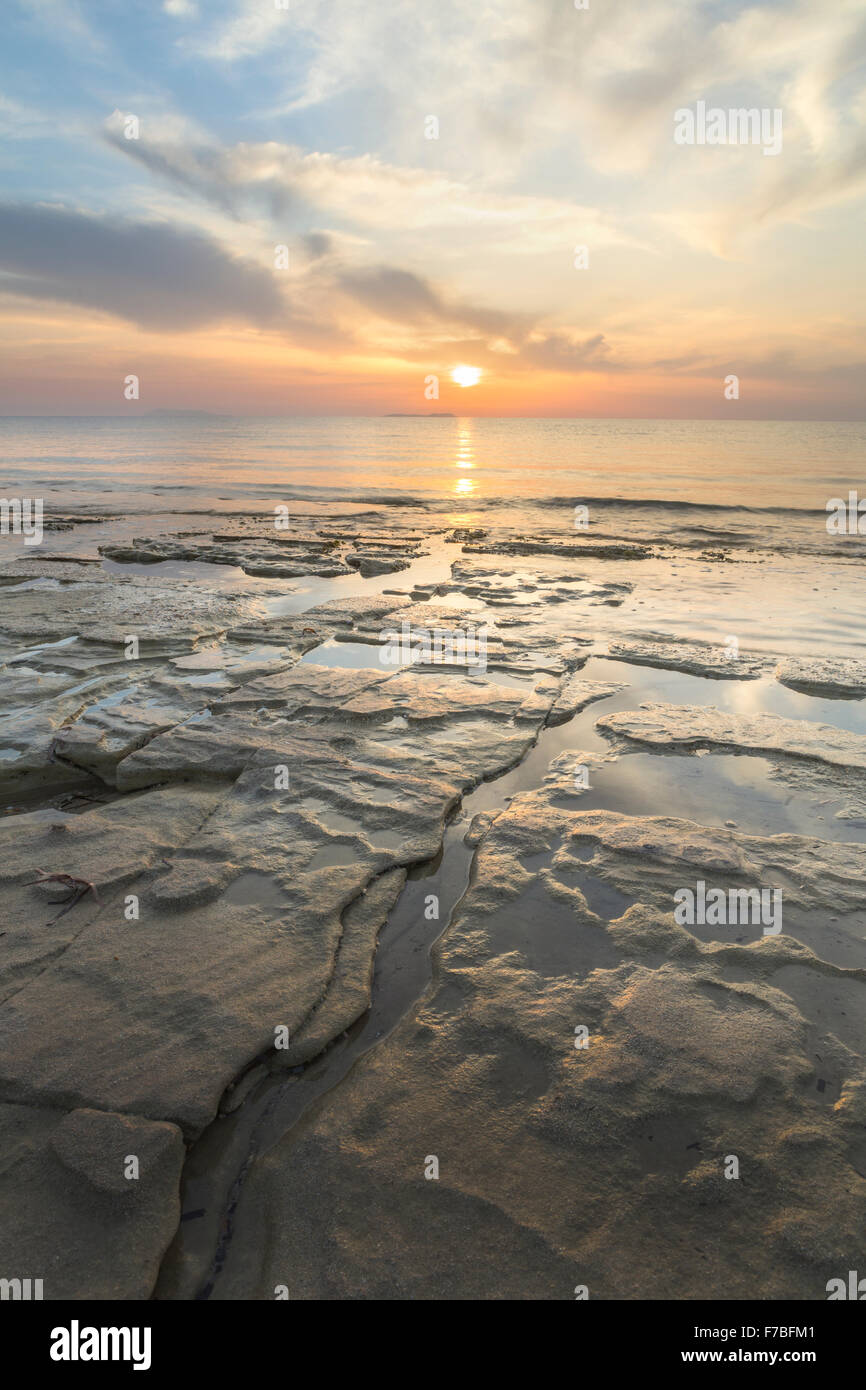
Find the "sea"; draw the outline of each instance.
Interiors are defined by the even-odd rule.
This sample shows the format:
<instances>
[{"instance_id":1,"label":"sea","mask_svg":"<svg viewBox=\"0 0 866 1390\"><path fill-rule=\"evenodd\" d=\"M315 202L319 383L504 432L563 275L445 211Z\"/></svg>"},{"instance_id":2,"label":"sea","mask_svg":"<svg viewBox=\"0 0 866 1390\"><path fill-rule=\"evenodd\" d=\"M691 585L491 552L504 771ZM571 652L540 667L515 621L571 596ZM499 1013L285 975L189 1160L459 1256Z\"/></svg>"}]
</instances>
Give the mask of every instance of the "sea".
<instances>
[{"instance_id":1,"label":"sea","mask_svg":"<svg viewBox=\"0 0 866 1390\"><path fill-rule=\"evenodd\" d=\"M862 495L866 531L866 422L481 418L433 416L251 418L191 412L104 417L0 418L0 497L43 498L45 510L114 516L116 534L154 534L171 518L289 509L290 514L383 515L423 529L472 528L573 541L626 540L663 547L665 555L708 564L667 570L663 613L653 604L654 625L667 632L721 635L740 631L756 645L780 650L864 654L866 628L866 534L828 525L844 502L848 519ZM45 538L52 549L93 545L95 527ZM719 580L725 556L737 563L737 572Z\"/></svg>"}]
</instances>

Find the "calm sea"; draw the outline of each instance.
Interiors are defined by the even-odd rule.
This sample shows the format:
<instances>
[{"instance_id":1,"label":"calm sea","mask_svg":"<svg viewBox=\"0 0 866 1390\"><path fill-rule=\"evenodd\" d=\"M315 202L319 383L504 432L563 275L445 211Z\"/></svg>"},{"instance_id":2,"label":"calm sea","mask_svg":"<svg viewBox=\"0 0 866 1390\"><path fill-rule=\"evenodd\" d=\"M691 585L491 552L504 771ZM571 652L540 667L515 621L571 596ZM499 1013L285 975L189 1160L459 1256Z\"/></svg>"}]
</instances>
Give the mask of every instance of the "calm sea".
<instances>
[{"instance_id":1,"label":"calm sea","mask_svg":"<svg viewBox=\"0 0 866 1390\"><path fill-rule=\"evenodd\" d=\"M435 418L252 418L140 416L124 418L0 418L0 497L43 497L46 509L110 513L115 520L107 527L80 525L72 532L45 532L46 550L94 552L105 540L202 527L190 514L267 510L286 502L294 514L326 510L370 516L442 531L451 526L509 527L573 543L576 505L589 507L589 539L625 538L659 543L662 562L633 565L627 576L637 586L627 604L605 613L627 629L660 631L715 640L736 632L745 647L841 655L866 652L866 587L862 582L866 537L827 535L827 500L865 491L866 424ZM201 583L232 582L286 590L286 585L208 566ZM301 584L292 601L303 605L323 596ZM717 556L737 558L737 564L713 563Z\"/></svg>"},{"instance_id":2,"label":"calm sea","mask_svg":"<svg viewBox=\"0 0 866 1390\"><path fill-rule=\"evenodd\" d=\"M140 415L132 417L0 418L0 496L43 496L47 507L159 512L272 507L276 502L407 505L422 512L493 522L561 526L564 515L578 503L588 504L594 534L653 538L687 545L723 543L809 550L826 546L827 500L865 487L866 423L372 417L256 418Z\"/></svg>"}]
</instances>

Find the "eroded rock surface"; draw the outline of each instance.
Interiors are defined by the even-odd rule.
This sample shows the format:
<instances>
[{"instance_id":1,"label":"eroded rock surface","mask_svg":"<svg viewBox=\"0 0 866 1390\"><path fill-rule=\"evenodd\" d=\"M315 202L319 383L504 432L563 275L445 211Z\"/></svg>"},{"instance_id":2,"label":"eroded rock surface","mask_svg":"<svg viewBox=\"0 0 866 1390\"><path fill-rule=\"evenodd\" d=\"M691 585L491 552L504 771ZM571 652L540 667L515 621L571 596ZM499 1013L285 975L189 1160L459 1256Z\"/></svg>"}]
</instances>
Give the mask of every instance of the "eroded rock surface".
<instances>
[{"instance_id":1,"label":"eroded rock surface","mask_svg":"<svg viewBox=\"0 0 866 1390\"><path fill-rule=\"evenodd\" d=\"M264 1154L248 1175L235 1225L245 1256L229 1262L219 1297L268 1298L277 1282L288 1284L292 1298L572 1298L580 1285L594 1298L826 1298L825 1281L856 1265L866 1213L866 1080L862 1023L866 957L860 925L857 966L837 966L787 934L738 942L718 937L704 941L674 921L661 898L690 877L737 878L784 865L805 883L807 914L854 908L865 849L744 836L691 824L580 811L561 763L541 790L522 794L491 823L479 847L472 884L441 947L435 984L419 1013L362 1060L314 1120ZM844 998L852 1024L841 1039L830 998Z\"/></svg>"},{"instance_id":2,"label":"eroded rock surface","mask_svg":"<svg viewBox=\"0 0 866 1390\"><path fill-rule=\"evenodd\" d=\"M809 759L846 769L866 770L866 736L830 725L786 718L769 713L741 714L722 711L710 706L703 707L651 704L634 711L619 712L600 716L598 726L614 734L649 745L685 748L720 747Z\"/></svg>"},{"instance_id":3,"label":"eroded rock surface","mask_svg":"<svg viewBox=\"0 0 866 1390\"><path fill-rule=\"evenodd\" d=\"M447 822L468 790L522 763L540 738L556 740L587 705L627 689L582 669L595 654L704 677L764 678L771 661L653 632L610 642L618 608L636 603L649 546L462 528L449 534L464 549L438 577L423 561L434 534L391 525L380 511L280 533L265 515L195 522L191 531L108 543L106 571L89 552L18 557L3 568L0 625L0 857L0 1258L46 1279L45 1297L148 1297L178 1220L178 1184L188 1146L237 1121L262 1084L289 1086L368 1013L377 941L413 867L435 863ZM593 749L559 754L542 784L452 830L471 869L468 888L437 951L433 989L301 1126L245 1168L233 1246L216 1297L270 1297L279 1282L295 1297L571 1298L580 1283L595 1297L823 1297L825 1280L857 1266L866 1182L863 847L802 835L750 835L669 815L627 815L597 808L604 767L636 749L761 753L790 789L845 799L836 819L866 816L866 735L772 715L658 704L601 716ZM674 922L674 893L701 880L709 886L778 886L785 903L781 932ZM485 629L484 663L382 660L383 633L407 634L410 645L468 626ZM789 660L778 666L779 681L819 695L863 694L861 662ZM195 584L183 576L191 562L238 570ZM365 666L326 666L344 642ZM57 807L86 778L75 814ZM388 574L409 569L401 591L385 589ZM739 1159L741 1180L725 1179L727 1155ZM124 1175L128 1156L140 1159L140 1180Z\"/></svg>"},{"instance_id":4,"label":"eroded rock surface","mask_svg":"<svg viewBox=\"0 0 866 1390\"><path fill-rule=\"evenodd\" d=\"M84 1109L65 1112L45 1107L0 1103L0 1210L0 1264L7 1278L14 1270L42 1280L45 1300L146 1299L153 1287L163 1254L175 1231L180 1212L179 1185L185 1151L180 1131L171 1124L150 1122L139 1117Z\"/></svg>"},{"instance_id":5,"label":"eroded rock surface","mask_svg":"<svg viewBox=\"0 0 866 1390\"><path fill-rule=\"evenodd\" d=\"M607 653L610 659L634 664L654 666L717 679L755 680L768 669L771 664L768 658L742 653L732 647L672 641L659 642L628 640L612 642Z\"/></svg>"},{"instance_id":6,"label":"eroded rock surface","mask_svg":"<svg viewBox=\"0 0 866 1390\"><path fill-rule=\"evenodd\" d=\"M77 816L43 809L0 820L4 918L4 1000L0 1013L0 1095L7 1105L36 1111L110 1114L171 1128L189 1141L202 1131L253 1064L295 1066L317 1055L367 1008L376 938L405 878L405 866L436 855L446 815L467 788L520 760L541 729L560 688L545 675L521 688L439 671L343 670L304 664L269 673L217 666L205 660L194 687L155 671L138 684L136 700L88 707L55 737L58 755L133 794ZM141 1245L129 1238L138 1266L121 1287L143 1294L153 1273L156 1237L146 1234L151 1209L142 1207ZM103 1272L88 1287L109 1296L115 1286ZM106 1247L93 1254L94 1270L117 1257ZM62 1151L67 1168L79 1151L71 1138ZM165 690L188 692L175 708L166 703ZM56 1287L68 1287L71 1275L64 1265ZM284 1031L289 1044L276 1052L276 1031ZM75 1020L59 1039L57 1020ZM90 1176L102 1192L109 1177ZM48 1183L53 1159L38 1177ZM100 1243L95 1225L86 1238Z\"/></svg>"},{"instance_id":7,"label":"eroded rock surface","mask_svg":"<svg viewBox=\"0 0 866 1390\"><path fill-rule=\"evenodd\" d=\"M861 659L787 657L776 666L776 679L783 685L812 694L835 698L861 698L866 696L866 662Z\"/></svg>"}]
</instances>

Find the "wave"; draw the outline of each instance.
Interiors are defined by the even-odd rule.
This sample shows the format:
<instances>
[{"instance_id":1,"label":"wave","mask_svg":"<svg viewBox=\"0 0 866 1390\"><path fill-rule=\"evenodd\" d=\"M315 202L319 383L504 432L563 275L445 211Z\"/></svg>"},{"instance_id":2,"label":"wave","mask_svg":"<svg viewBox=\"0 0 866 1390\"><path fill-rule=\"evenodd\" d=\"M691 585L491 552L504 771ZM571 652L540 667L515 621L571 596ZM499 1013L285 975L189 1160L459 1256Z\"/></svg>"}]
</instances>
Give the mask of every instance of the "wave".
<instances>
[{"instance_id":1,"label":"wave","mask_svg":"<svg viewBox=\"0 0 866 1390\"><path fill-rule=\"evenodd\" d=\"M783 506L776 504L760 506L752 504L688 501L677 498L627 498L611 496L597 496L584 493L580 495L530 498L524 497L517 499L520 503L545 508L568 507L581 504L639 509L656 509L668 512L734 512L759 515L773 514L782 515L793 513L805 516L827 516L826 507L804 507L787 504Z\"/></svg>"}]
</instances>

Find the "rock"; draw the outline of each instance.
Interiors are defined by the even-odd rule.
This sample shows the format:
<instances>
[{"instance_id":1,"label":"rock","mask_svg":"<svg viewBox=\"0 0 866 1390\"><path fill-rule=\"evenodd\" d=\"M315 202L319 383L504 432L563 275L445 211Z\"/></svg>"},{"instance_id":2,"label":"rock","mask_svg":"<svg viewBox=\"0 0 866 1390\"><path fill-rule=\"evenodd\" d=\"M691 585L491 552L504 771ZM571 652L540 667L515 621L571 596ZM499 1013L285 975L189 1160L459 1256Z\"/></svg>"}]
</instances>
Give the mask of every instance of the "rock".
<instances>
[{"instance_id":1,"label":"rock","mask_svg":"<svg viewBox=\"0 0 866 1390\"><path fill-rule=\"evenodd\" d=\"M563 556L581 559L597 559L636 560L650 557L652 552L648 547L634 544L622 543L591 542L565 543L542 538L530 540L506 540L495 542L464 544L465 553L503 554L508 555L548 555Z\"/></svg>"},{"instance_id":2,"label":"rock","mask_svg":"<svg viewBox=\"0 0 866 1390\"><path fill-rule=\"evenodd\" d=\"M52 1133L51 1146L66 1168L82 1177L102 1192L135 1198L141 1190L136 1183L158 1181L160 1171L176 1181L184 1154L181 1132L174 1125L149 1121L95 1110L79 1109L68 1113ZM130 1170L130 1157L137 1161L139 1175L136 1179L125 1175Z\"/></svg>"},{"instance_id":3,"label":"rock","mask_svg":"<svg viewBox=\"0 0 866 1390\"><path fill-rule=\"evenodd\" d=\"M203 717L195 716L122 758L115 769L118 789L170 782L174 784L79 816L53 860L45 852L50 828L21 816L0 830L16 840L16 868L4 895L39 978L21 980L0 1011L0 1093L12 1101L131 1113L176 1124L191 1138L209 1123L232 1080L273 1048L274 1028L285 1025L304 1057L357 1017L368 995L372 943L407 865L433 858L441 842L445 818L464 791L518 761L537 735L556 693L534 694L530 710L524 690L409 670L374 681L386 704L379 719L358 721L342 708L354 690L369 688L369 674L306 666L296 682L287 671L244 688L244 701L281 690L287 712L260 716L246 703ZM19 886L33 864L94 879L101 899L82 901L50 931L33 923L32 889ZM166 823L167 810L201 807L187 831ZM51 1020L74 1017L76 1026L58 1049ZM131 891L139 901L139 918L126 920L123 901Z\"/></svg>"},{"instance_id":4,"label":"rock","mask_svg":"<svg viewBox=\"0 0 866 1390\"><path fill-rule=\"evenodd\" d=\"M518 795L489 828L478 848L472 882L439 946L435 986L419 1011L358 1061L329 1102L252 1165L235 1216L234 1245L219 1286L222 1298L265 1298L276 1282L288 1282L293 1299L573 1298L578 1281L597 1299L707 1296L824 1299L827 1279L856 1264L866 1206L860 1095L866 1039L860 1008L866 977L862 935L856 971L832 966L787 937L731 945L700 941L656 906L655 873L671 881L711 864L724 873L798 862L806 902L827 904L847 870L850 902L862 877L863 848L741 836L731 831L564 808L554 775L543 789ZM608 922L589 910L581 884L627 859L634 903ZM827 1034L822 1012L827 970L853 1013L847 1046ZM815 1103L815 1050L847 1099L841 1108ZM591 866L568 850L590 837L600 850ZM726 1155L739 1157L740 1182L725 1180ZM438 1159L438 1181L424 1182L431 1155ZM257 1266L239 1256L244 1248L262 1252Z\"/></svg>"},{"instance_id":5,"label":"rock","mask_svg":"<svg viewBox=\"0 0 866 1390\"><path fill-rule=\"evenodd\" d=\"M269 1076L267 1067L263 1062L254 1065L237 1080L228 1087L219 1107L220 1114L230 1114L236 1112L244 1103L257 1086Z\"/></svg>"},{"instance_id":6,"label":"rock","mask_svg":"<svg viewBox=\"0 0 866 1390\"><path fill-rule=\"evenodd\" d=\"M0 1265L6 1277L18 1273L43 1280L43 1298L55 1301L146 1300L152 1293L162 1258L176 1229L180 1213L179 1184L185 1152L179 1130L171 1124L150 1122L135 1116L80 1110L70 1112L0 1103L0 1149L4 1156L0 1177ZM140 1174L137 1180L121 1176L130 1154L139 1158Z\"/></svg>"},{"instance_id":7,"label":"rock","mask_svg":"<svg viewBox=\"0 0 866 1390\"><path fill-rule=\"evenodd\" d=\"M590 681L578 676L573 675L566 678L547 720L548 725L557 725L565 722L593 702L607 698L627 687L625 685Z\"/></svg>"},{"instance_id":8,"label":"rock","mask_svg":"<svg viewBox=\"0 0 866 1390\"><path fill-rule=\"evenodd\" d=\"M273 675L254 680L214 701L214 710L231 712L262 707L278 710L287 717L302 714L324 714L345 704L354 697L379 685L393 674L387 667L377 670L373 667L360 670L322 666L310 662Z\"/></svg>"},{"instance_id":9,"label":"rock","mask_svg":"<svg viewBox=\"0 0 866 1390\"><path fill-rule=\"evenodd\" d=\"M132 563L150 565L168 562L194 562L236 567L253 576L274 577L331 577L349 573L348 566L331 555L331 546L314 538L285 538L282 532L273 531L269 533L230 535L213 535L210 541L197 541L193 544L184 544L172 538L136 538L131 546L111 543L100 546L100 552L105 558L120 564ZM289 561L279 554L279 549L287 544L293 545L293 558Z\"/></svg>"},{"instance_id":10,"label":"rock","mask_svg":"<svg viewBox=\"0 0 866 1390\"><path fill-rule=\"evenodd\" d=\"M216 794L198 787L153 791L145 798L118 801L57 821L57 812L32 812L0 820L0 896L5 934L0 962L0 999L17 994L31 980L35 981L51 961L59 961L85 925L95 921L106 906L113 917L112 952L115 934L136 930L123 916L125 889L131 889L134 881L192 836L218 802ZM100 897L87 892L72 910L49 927L47 923L52 914L40 900L39 869L92 881ZM44 1045L50 1047L53 1030ZM68 1016L62 1007L58 1017Z\"/></svg>"},{"instance_id":11,"label":"rock","mask_svg":"<svg viewBox=\"0 0 866 1390\"><path fill-rule=\"evenodd\" d=\"M617 641L610 644L608 654L610 659L638 665L648 665L716 679L752 680L761 676L771 665L770 659L743 653L731 658L725 646L669 641Z\"/></svg>"},{"instance_id":12,"label":"rock","mask_svg":"<svg viewBox=\"0 0 866 1390\"><path fill-rule=\"evenodd\" d=\"M851 658L820 658L788 657L779 662L775 671L776 678L781 684L809 694L831 698L861 698L866 695L866 660Z\"/></svg>"},{"instance_id":13,"label":"rock","mask_svg":"<svg viewBox=\"0 0 866 1390\"><path fill-rule=\"evenodd\" d=\"M91 772L112 785L117 763L153 738L184 720L186 713L182 708L139 706L124 703L89 710L78 720L60 730L55 740L54 749L56 756L86 771Z\"/></svg>"},{"instance_id":14,"label":"rock","mask_svg":"<svg viewBox=\"0 0 866 1390\"><path fill-rule=\"evenodd\" d=\"M599 728L628 739L652 745L684 748L719 747L814 760L844 769L866 769L866 737L829 725L785 718L771 714L740 714L721 711L711 706L677 706L662 704L648 704L635 711L623 711L601 716L597 722Z\"/></svg>"},{"instance_id":15,"label":"rock","mask_svg":"<svg viewBox=\"0 0 866 1390\"><path fill-rule=\"evenodd\" d=\"M370 1005L374 960L378 935L388 913L395 905L406 879L403 868L383 873L350 903L342 918L343 935L334 973L323 1001L290 1041L289 1048L277 1057L280 1066L295 1066L309 1061L318 1055L342 1032L362 1017Z\"/></svg>"},{"instance_id":16,"label":"rock","mask_svg":"<svg viewBox=\"0 0 866 1390\"><path fill-rule=\"evenodd\" d=\"M470 847L474 847L478 845L491 826L495 818L495 813L481 812L474 816L463 838L464 844Z\"/></svg>"},{"instance_id":17,"label":"rock","mask_svg":"<svg viewBox=\"0 0 866 1390\"><path fill-rule=\"evenodd\" d=\"M358 552L347 557L347 563L350 568L358 569L363 577L367 577L400 571L409 567L409 561L399 557L387 554L368 552Z\"/></svg>"}]
</instances>

